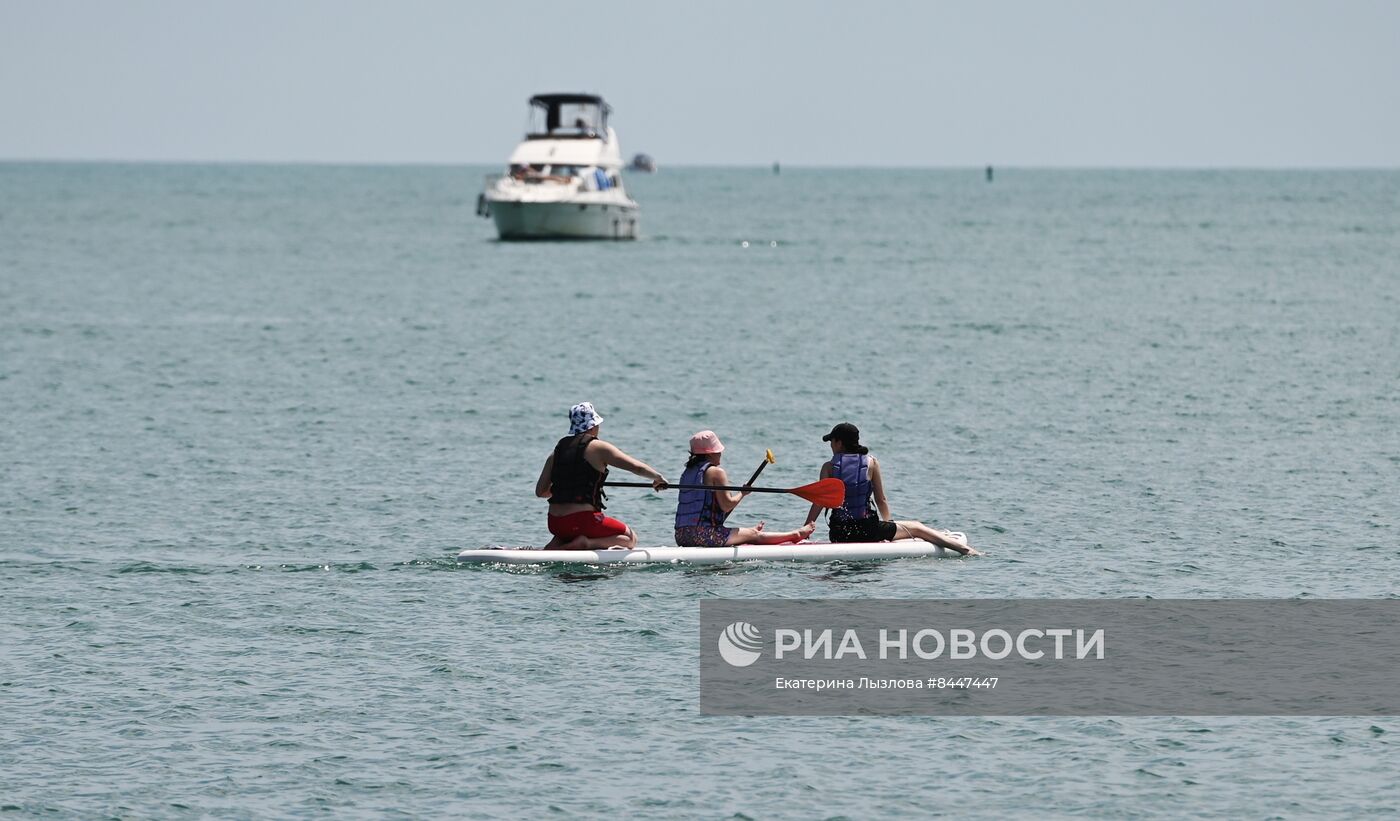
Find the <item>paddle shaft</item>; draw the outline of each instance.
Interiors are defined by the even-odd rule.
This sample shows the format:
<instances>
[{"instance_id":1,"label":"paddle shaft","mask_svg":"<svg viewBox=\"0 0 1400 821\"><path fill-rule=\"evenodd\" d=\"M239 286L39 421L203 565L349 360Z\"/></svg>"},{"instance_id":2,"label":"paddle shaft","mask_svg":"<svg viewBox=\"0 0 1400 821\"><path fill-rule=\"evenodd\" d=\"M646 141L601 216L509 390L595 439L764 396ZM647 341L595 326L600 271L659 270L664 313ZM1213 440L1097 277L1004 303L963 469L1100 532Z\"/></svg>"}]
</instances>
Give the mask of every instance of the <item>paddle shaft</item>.
<instances>
[{"instance_id":1,"label":"paddle shaft","mask_svg":"<svg viewBox=\"0 0 1400 821\"><path fill-rule=\"evenodd\" d=\"M747 491L765 493L792 493L795 489L759 488L743 486L718 486L699 484L668 484L667 489L721 490L728 491ZM626 482L608 481L603 484L610 487L628 487L651 488L653 484L645 482Z\"/></svg>"},{"instance_id":2,"label":"paddle shaft","mask_svg":"<svg viewBox=\"0 0 1400 821\"><path fill-rule=\"evenodd\" d=\"M751 485L758 479L760 475L769 463L769 459L771 456L771 451L769 451L769 457L764 460L759 466L745 485Z\"/></svg>"}]
</instances>

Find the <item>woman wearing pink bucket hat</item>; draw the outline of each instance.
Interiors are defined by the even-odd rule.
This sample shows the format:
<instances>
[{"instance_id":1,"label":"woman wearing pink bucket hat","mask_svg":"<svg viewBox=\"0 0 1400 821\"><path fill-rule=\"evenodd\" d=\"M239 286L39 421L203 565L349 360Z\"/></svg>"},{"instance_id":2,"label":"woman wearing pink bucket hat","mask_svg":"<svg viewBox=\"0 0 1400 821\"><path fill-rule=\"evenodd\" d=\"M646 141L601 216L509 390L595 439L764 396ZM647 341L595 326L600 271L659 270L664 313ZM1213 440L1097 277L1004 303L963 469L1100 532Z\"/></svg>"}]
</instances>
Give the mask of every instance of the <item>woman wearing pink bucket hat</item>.
<instances>
[{"instance_id":1,"label":"woman wearing pink bucket hat","mask_svg":"<svg viewBox=\"0 0 1400 821\"><path fill-rule=\"evenodd\" d=\"M816 526L811 523L797 530L779 533L766 532L762 522L756 527L727 527L724 523L728 516L748 493L718 490L683 489L679 489L679 498L675 522L675 537L679 546L718 547L745 544L778 544L801 541L811 535ZM690 438L690 456L679 485L696 485L724 486L729 484L727 475L720 465L724 446L714 431L702 430Z\"/></svg>"}]
</instances>

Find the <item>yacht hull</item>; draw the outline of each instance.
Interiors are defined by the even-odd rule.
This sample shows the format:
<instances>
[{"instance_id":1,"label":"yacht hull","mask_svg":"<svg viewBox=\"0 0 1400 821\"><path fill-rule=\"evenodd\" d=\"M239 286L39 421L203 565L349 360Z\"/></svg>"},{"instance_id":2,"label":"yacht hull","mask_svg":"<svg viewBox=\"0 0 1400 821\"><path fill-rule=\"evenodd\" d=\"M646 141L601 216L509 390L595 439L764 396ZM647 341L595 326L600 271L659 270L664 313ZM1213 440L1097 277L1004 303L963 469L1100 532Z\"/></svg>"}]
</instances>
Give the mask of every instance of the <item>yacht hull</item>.
<instances>
[{"instance_id":1,"label":"yacht hull","mask_svg":"<svg viewBox=\"0 0 1400 821\"><path fill-rule=\"evenodd\" d=\"M489 200L489 209L501 240L580 239L630 240L637 238L639 231L639 211L636 206L610 203L546 202L525 202L505 200Z\"/></svg>"}]
</instances>

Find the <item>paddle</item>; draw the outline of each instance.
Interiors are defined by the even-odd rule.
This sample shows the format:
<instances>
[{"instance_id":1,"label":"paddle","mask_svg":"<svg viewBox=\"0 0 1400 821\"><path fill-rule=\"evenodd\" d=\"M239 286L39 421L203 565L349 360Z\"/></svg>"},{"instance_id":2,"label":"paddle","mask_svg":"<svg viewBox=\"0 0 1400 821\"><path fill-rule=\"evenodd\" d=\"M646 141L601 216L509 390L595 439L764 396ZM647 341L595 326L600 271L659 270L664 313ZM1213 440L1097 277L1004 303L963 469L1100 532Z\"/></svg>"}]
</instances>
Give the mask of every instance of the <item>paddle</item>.
<instances>
[{"instance_id":1,"label":"paddle","mask_svg":"<svg viewBox=\"0 0 1400 821\"><path fill-rule=\"evenodd\" d=\"M757 479L767 465L771 463L775 463L775 459L771 450L766 450L764 459L745 485L752 485Z\"/></svg>"},{"instance_id":2,"label":"paddle","mask_svg":"<svg viewBox=\"0 0 1400 821\"><path fill-rule=\"evenodd\" d=\"M844 503L845 485L839 478L828 478L801 487L786 489L749 487L745 486L715 486L700 484L669 484L667 489L721 490L729 491L747 491L763 493L782 493L795 495L820 507L829 508L839 507ZM651 483L641 482L610 482L604 482L605 486L651 488Z\"/></svg>"}]
</instances>

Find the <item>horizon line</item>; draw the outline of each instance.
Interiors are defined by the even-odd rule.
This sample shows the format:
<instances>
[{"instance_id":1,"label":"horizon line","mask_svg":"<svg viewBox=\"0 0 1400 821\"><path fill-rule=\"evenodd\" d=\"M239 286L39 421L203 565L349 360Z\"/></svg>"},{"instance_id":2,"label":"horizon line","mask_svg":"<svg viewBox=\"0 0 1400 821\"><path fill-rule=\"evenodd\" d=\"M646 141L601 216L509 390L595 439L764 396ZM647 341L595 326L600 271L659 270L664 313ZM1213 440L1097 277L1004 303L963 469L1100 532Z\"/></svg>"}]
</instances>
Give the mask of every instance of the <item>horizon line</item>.
<instances>
[{"instance_id":1,"label":"horizon line","mask_svg":"<svg viewBox=\"0 0 1400 821\"><path fill-rule=\"evenodd\" d=\"M1225 165L1160 164L1156 165L1105 165L993 163L962 165L842 164L783 163L779 160L749 163L681 162L660 165L660 169L770 169L773 165L794 170L865 170L982 171L987 168L1029 171L1377 171L1386 172L1400 170L1400 165ZM229 159L87 158L34 158L0 157L0 165L106 165L279 167L303 166L327 168L492 168L503 166L502 162L417 160L411 161L377 160L307 160L302 159L274 160Z\"/></svg>"}]
</instances>

